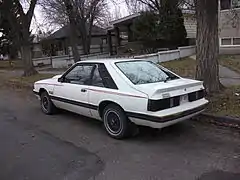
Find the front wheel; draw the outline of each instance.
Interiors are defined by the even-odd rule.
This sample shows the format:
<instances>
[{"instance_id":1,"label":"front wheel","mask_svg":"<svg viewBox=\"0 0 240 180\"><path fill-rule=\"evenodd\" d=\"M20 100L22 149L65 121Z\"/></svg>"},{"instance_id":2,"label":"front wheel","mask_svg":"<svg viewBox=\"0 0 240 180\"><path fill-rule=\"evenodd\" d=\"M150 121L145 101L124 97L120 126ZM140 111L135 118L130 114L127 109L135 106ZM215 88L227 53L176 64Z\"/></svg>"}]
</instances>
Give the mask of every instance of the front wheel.
<instances>
[{"instance_id":1,"label":"front wheel","mask_svg":"<svg viewBox=\"0 0 240 180\"><path fill-rule=\"evenodd\" d=\"M103 115L104 126L108 134L112 137L116 139L122 139L127 137L130 135L131 123L128 119L124 111L118 106L113 104L109 104L104 110Z\"/></svg>"},{"instance_id":2,"label":"front wheel","mask_svg":"<svg viewBox=\"0 0 240 180\"><path fill-rule=\"evenodd\" d=\"M41 108L44 113L48 115L54 114L56 112L56 108L50 98L47 92L43 92L42 94L41 92L40 99L41 97L40 103L41 101Z\"/></svg>"}]
</instances>

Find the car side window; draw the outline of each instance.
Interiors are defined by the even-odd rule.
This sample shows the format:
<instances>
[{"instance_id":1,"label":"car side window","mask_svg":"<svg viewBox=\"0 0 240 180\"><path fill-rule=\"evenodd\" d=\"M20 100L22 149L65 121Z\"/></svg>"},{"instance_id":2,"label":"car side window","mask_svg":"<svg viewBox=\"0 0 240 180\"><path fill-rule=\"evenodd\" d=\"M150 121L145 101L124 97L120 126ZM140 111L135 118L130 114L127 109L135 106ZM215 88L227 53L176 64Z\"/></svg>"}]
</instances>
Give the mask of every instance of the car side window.
<instances>
[{"instance_id":1,"label":"car side window","mask_svg":"<svg viewBox=\"0 0 240 180\"><path fill-rule=\"evenodd\" d=\"M94 65L86 65L82 64L84 65L78 65L73 68L64 78L64 82L74 84L84 85L88 85L90 83L91 77L92 72Z\"/></svg>"},{"instance_id":2,"label":"car side window","mask_svg":"<svg viewBox=\"0 0 240 180\"><path fill-rule=\"evenodd\" d=\"M111 89L118 89L118 88L111 76L107 69L103 63L99 64L98 65L98 71L99 69L100 77L101 77L103 81L104 87Z\"/></svg>"},{"instance_id":3,"label":"car side window","mask_svg":"<svg viewBox=\"0 0 240 180\"><path fill-rule=\"evenodd\" d=\"M99 70L97 65L93 73L92 81L92 85L94 86L101 87L105 87L104 84L102 77L100 75Z\"/></svg>"}]
</instances>

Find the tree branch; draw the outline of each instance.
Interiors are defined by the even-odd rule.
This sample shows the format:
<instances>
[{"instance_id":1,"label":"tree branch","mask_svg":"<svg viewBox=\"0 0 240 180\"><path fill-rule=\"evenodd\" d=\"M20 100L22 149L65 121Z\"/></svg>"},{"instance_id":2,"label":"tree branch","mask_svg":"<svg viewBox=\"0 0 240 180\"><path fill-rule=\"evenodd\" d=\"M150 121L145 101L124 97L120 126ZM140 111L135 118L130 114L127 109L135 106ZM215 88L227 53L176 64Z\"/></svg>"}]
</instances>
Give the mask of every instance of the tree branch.
<instances>
[{"instance_id":1,"label":"tree branch","mask_svg":"<svg viewBox=\"0 0 240 180\"><path fill-rule=\"evenodd\" d=\"M28 11L26 15L27 17L27 22L30 27L31 22L34 12L34 10L36 6L37 0L31 0L30 6Z\"/></svg>"},{"instance_id":2,"label":"tree branch","mask_svg":"<svg viewBox=\"0 0 240 180\"><path fill-rule=\"evenodd\" d=\"M17 10L16 8L17 12L18 13L19 13L21 18L24 18L25 16L22 5L21 4L19 0L16 0L14 1L16 5ZM14 8L14 5L13 6Z\"/></svg>"},{"instance_id":3,"label":"tree branch","mask_svg":"<svg viewBox=\"0 0 240 180\"><path fill-rule=\"evenodd\" d=\"M86 15L86 19L89 19L91 15L94 11L94 9L98 4L100 1L101 0L93 0L90 5L89 9Z\"/></svg>"},{"instance_id":4,"label":"tree branch","mask_svg":"<svg viewBox=\"0 0 240 180\"><path fill-rule=\"evenodd\" d=\"M143 0L137 0L140 2L146 5L152 9L155 10L159 10L155 7L153 6L155 5L150 4L150 3Z\"/></svg>"}]
</instances>

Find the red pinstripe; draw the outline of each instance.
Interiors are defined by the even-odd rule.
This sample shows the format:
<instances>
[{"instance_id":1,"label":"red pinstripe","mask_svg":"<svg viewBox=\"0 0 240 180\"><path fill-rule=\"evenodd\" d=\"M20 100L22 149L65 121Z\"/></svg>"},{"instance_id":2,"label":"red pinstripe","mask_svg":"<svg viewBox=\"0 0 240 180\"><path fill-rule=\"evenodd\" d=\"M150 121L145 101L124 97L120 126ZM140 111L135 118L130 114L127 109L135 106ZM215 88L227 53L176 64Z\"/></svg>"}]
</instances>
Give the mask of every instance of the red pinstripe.
<instances>
[{"instance_id":1,"label":"red pinstripe","mask_svg":"<svg viewBox=\"0 0 240 180\"><path fill-rule=\"evenodd\" d=\"M36 85L47 85L60 86L64 86L60 84L55 84L45 83L36 83Z\"/></svg>"},{"instance_id":2,"label":"red pinstripe","mask_svg":"<svg viewBox=\"0 0 240 180\"><path fill-rule=\"evenodd\" d=\"M146 99L146 97L133 95L123 93L113 92L101 90L91 89L92 88L87 88L85 89L93 91L98 92L110 94L113 94L121 96L125 96L138 98L142 98ZM64 86L60 84L55 84L45 83L37 83L37 85L49 85L60 86Z\"/></svg>"},{"instance_id":3,"label":"red pinstripe","mask_svg":"<svg viewBox=\"0 0 240 180\"><path fill-rule=\"evenodd\" d=\"M146 99L146 97L133 95L123 93L113 92L106 91L102 90L98 90L89 88L87 88L87 90L91 90L92 91L105 93L109 94L113 94L123 96L134 97L138 98L142 98Z\"/></svg>"}]
</instances>

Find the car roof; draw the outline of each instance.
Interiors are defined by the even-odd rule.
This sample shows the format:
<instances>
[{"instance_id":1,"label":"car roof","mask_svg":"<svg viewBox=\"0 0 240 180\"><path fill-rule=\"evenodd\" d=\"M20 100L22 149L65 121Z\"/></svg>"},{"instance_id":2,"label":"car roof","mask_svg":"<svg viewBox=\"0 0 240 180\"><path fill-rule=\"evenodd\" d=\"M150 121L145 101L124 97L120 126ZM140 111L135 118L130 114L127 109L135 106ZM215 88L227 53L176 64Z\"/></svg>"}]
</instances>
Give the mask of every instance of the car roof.
<instances>
[{"instance_id":1,"label":"car roof","mask_svg":"<svg viewBox=\"0 0 240 180\"><path fill-rule=\"evenodd\" d=\"M136 59L120 58L107 58L105 59L97 59L87 60L76 62L79 63L99 63L110 64L108 63L112 64L110 63L124 62L133 61L137 61L141 59ZM142 58L141 60L143 60Z\"/></svg>"}]
</instances>

